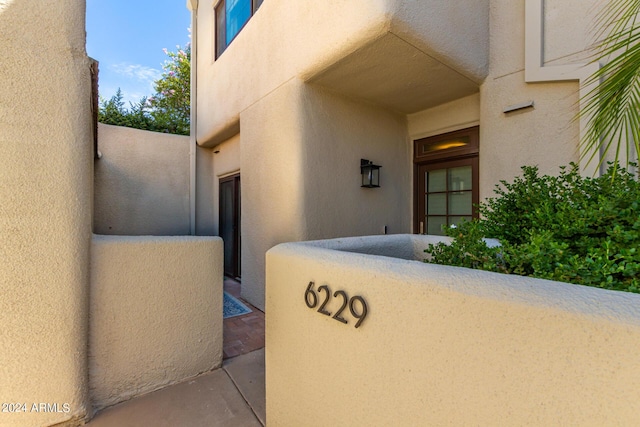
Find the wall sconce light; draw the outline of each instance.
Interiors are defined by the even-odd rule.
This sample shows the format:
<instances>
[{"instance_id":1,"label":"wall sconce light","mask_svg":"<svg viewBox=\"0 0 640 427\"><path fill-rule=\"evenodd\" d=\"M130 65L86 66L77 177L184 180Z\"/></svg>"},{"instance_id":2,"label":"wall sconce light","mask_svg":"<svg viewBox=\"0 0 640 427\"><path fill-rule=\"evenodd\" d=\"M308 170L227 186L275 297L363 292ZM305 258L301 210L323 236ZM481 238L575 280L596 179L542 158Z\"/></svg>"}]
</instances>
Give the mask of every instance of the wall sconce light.
<instances>
[{"instance_id":1,"label":"wall sconce light","mask_svg":"<svg viewBox=\"0 0 640 427\"><path fill-rule=\"evenodd\" d=\"M368 188L375 188L380 187L380 170L381 166L375 165L370 161L365 159L361 159L360 172L362 176L362 183L361 187Z\"/></svg>"}]
</instances>

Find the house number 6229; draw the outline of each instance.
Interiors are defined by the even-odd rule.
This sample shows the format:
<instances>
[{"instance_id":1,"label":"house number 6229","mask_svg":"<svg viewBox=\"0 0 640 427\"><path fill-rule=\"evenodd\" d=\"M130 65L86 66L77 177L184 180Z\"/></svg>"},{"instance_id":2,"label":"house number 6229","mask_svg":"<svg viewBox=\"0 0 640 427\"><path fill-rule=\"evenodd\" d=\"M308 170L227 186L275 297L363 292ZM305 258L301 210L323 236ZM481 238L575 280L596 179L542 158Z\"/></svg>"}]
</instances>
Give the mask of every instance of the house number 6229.
<instances>
[{"instance_id":1,"label":"house number 6229","mask_svg":"<svg viewBox=\"0 0 640 427\"><path fill-rule=\"evenodd\" d=\"M318 294L324 293L324 299L317 311L324 315L329 316L342 323L347 324L348 320L340 316L348 304L350 313L354 318L358 319L354 328L358 328L367 316L368 308L366 302L362 296L354 296L349 298L345 291L339 290L333 293L333 298L342 297L342 304L336 313L332 317L331 312L324 310L331 297L331 291L327 285L318 286L317 292L313 289L315 284L312 280L307 287L304 296L306 305L312 309L318 306L319 299ZM360 305L360 311L356 310L356 305Z\"/></svg>"}]
</instances>

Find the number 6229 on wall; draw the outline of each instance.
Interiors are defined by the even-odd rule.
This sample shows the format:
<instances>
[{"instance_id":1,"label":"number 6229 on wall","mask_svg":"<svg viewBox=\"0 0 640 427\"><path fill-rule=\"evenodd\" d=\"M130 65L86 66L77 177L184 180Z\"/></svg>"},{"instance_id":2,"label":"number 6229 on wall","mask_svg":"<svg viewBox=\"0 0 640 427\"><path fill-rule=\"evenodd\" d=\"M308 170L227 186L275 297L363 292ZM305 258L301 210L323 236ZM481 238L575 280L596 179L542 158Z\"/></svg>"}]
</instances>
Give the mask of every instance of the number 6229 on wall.
<instances>
[{"instance_id":1,"label":"number 6229 on wall","mask_svg":"<svg viewBox=\"0 0 640 427\"><path fill-rule=\"evenodd\" d=\"M342 323L347 324L350 322L341 315L348 305L351 314L357 321L355 324L355 328L359 327L367 316L368 311L368 307L364 298L360 296L353 296L350 299L345 291L340 290L333 292L333 298L341 298L342 302L340 308L333 314L325 309L332 296L331 290L327 285L323 285L317 288L317 292L314 288L315 283L311 280L306 289L304 295L305 302L308 307L312 309L317 308L319 301L318 295L324 294L324 298L317 311L322 314L330 317Z\"/></svg>"}]
</instances>

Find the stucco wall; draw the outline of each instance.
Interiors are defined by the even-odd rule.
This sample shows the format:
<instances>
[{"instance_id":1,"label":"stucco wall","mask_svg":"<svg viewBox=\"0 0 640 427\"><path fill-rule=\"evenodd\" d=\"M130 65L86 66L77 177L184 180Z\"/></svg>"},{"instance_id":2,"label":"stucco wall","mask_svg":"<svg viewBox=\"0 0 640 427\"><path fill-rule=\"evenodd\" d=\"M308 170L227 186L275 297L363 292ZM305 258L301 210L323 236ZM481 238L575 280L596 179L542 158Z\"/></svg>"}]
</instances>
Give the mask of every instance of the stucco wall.
<instances>
[{"instance_id":1,"label":"stucco wall","mask_svg":"<svg viewBox=\"0 0 640 427\"><path fill-rule=\"evenodd\" d=\"M436 1L423 2L391 0L340 0L308 3L286 0L271 0L264 3L223 54L215 61L214 33L214 10L210 3L201 3L198 9L198 117L197 132L199 144L214 145L229 137L225 129L237 129L239 113L295 76L307 80L322 73L360 49L390 34L401 46L409 48L410 53L401 59L373 54L366 58L358 58L366 62L382 60L386 68L392 67L402 74L406 68L424 57L443 64L444 68L456 69L456 75L476 85L486 76L488 51L488 0L467 1L464 8ZM362 79L388 70L360 69L359 80L347 71L337 80L353 82L348 89L353 89ZM395 83L398 79L386 79L375 86L355 91L376 97L375 91ZM449 37L451 27L456 27L459 38Z\"/></svg>"},{"instance_id":2,"label":"stucco wall","mask_svg":"<svg viewBox=\"0 0 640 427\"><path fill-rule=\"evenodd\" d=\"M300 128L298 107L292 107L297 105L298 84L290 82L242 113L241 153L241 202L242 208L241 227L242 231L241 254L242 276L242 296L258 308L264 309L264 257L267 250L277 244L288 241L298 241L304 239L304 230L300 215L303 210L300 184L303 177L303 165L301 159Z\"/></svg>"},{"instance_id":3,"label":"stucco wall","mask_svg":"<svg viewBox=\"0 0 640 427\"><path fill-rule=\"evenodd\" d=\"M85 50L84 0L5 1L0 1L0 58L0 188L0 367L0 403L24 403L28 413L0 413L0 426L78 425L88 412L87 359L88 266L91 230L92 149L90 65ZM60 412L31 412L33 403L56 404Z\"/></svg>"},{"instance_id":4,"label":"stucco wall","mask_svg":"<svg viewBox=\"0 0 640 427\"><path fill-rule=\"evenodd\" d=\"M560 65L570 63L584 63L589 61L589 48L597 39L595 31L598 14L603 6L608 2L604 0L565 0L561 2L550 0L544 0L544 65Z\"/></svg>"},{"instance_id":5,"label":"stucco wall","mask_svg":"<svg viewBox=\"0 0 640 427\"><path fill-rule=\"evenodd\" d=\"M404 116L370 105L353 101L312 85L301 85L298 97L302 112L300 122L302 132L300 138L303 173L300 179L303 210L301 220L304 225L304 240L345 236L383 234L385 225L389 234L409 232L411 227L412 187L411 149L408 140L406 120ZM361 188L360 161L363 158L382 166L380 172L380 189Z\"/></svg>"},{"instance_id":6,"label":"stucco wall","mask_svg":"<svg viewBox=\"0 0 640 427\"><path fill-rule=\"evenodd\" d=\"M242 216L242 296L258 307L264 308L264 254L271 247L282 242L351 235L383 234L385 224L389 233L409 232L410 227L411 185L410 155L405 117L373 106L353 101L294 79L241 114ZM360 158L368 159L381 165L381 189L361 189Z\"/></svg>"},{"instance_id":7,"label":"stucco wall","mask_svg":"<svg viewBox=\"0 0 640 427\"><path fill-rule=\"evenodd\" d=\"M408 131L412 141L418 139L431 136L480 125L480 98L479 94L474 94L439 106L418 112L407 116L408 127Z\"/></svg>"},{"instance_id":8,"label":"stucco wall","mask_svg":"<svg viewBox=\"0 0 640 427\"><path fill-rule=\"evenodd\" d=\"M99 139L98 148L102 155L95 165L94 232L101 234L126 235L189 235L189 137L141 130L125 127L99 124L98 135Z\"/></svg>"},{"instance_id":9,"label":"stucco wall","mask_svg":"<svg viewBox=\"0 0 640 427\"><path fill-rule=\"evenodd\" d=\"M480 162L480 198L491 196L493 187L500 179L510 180L521 173L520 165L538 165L542 173L557 174L560 166L579 161L579 123L575 118L578 111L579 87L578 81L542 83L525 83L524 77L525 61L525 11L524 2L515 2L507 0L491 0L490 68L489 76L481 87ZM594 26L593 18L600 0L571 1L564 2L545 1L543 40L543 52L539 53L544 65L562 65L581 61L586 55L584 51L593 41L593 37L589 32ZM506 107L530 100L534 101L534 107L508 114L502 112Z\"/></svg>"},{"instance_id":10,"label":"stucco wall","mask_svg":"<svg viewBox=\"0 0 640 427\"><path fill-rule=\"evenodd\" d=\"M220 366L222 359L222 240L216 237L95 236L92 241L89 348L89 377L92 401L96 410L185 379Z\"/></svg>"},{"instance_id":11,"label":"stucco wall","mask_svg":"<svg viewBox=\"0 0 640 427\"><path fill-rule=\"evenodd\" d=\"M343 251L352 250L382 254L405 238L406 254L429 237L407 235L348 239L333 241L283 244L267 252L266 403L269 426L360 425L382 426L397 425L634 425L639 411L640 364L637 354L640 338L640 295L616 292L562 283ZM321 302L326 294L316 290L326 284L332 293L343 289L349 297L362 296L368 305L368 315L358 329L348 307L341 315L349 322L345 325L306 306L304 293L311 280ZM342 297L333 297L324 308L333 314L340 308ZM356 301L355 312L362 310Z\"/></svg>"},{"instance_id":12,"label":"stucco wall","mask_svg":"<svg viewBox=\"0 0 640 427\"><path fill-rule=\"evenodd\" d=\"M213 149L203 148L196 145L196 198L195 202L196 208L196 235L215 235L217 231L216 224L214 220L215 208L218 200L214 200L214 194Z\"/></svg>"}]
</instances>

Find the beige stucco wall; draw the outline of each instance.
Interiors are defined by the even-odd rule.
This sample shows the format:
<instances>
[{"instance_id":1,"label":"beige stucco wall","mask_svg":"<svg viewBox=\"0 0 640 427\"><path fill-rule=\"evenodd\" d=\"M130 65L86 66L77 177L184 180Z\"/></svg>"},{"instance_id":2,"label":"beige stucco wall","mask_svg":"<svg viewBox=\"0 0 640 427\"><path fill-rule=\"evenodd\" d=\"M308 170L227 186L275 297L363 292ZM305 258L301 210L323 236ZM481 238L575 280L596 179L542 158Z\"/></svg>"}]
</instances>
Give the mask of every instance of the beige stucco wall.
<instances>
[{"instance_id":1,"label":"beige stucco wall","mask_svg":"<svg viewBox=\"0 0 640 427\"><path fill-rule=\"evenodd\" d=\"M200 147L196 145L196 193L195 198L196 220L196 235L217 235L217 225L214 216L217 210L218 201L214 199L214 178L213 163L214 149Z\"/></svg>"},{"instance_id":2,"label":"beige stucco wall","mask_svg":"<svg viewBox=\"0 0 640 427\"><path fill-rule=\"evenodd\" d=\"M640 296L550 281L491 273L360 253L387 254L391 248L405 258L430 238L405 235L279 245L267 253L266 401L268 426L314 425L550 425L635 425L639 411L640 364L637 354L640 338ZM361 295L368 303L368 316L357 330L348 308L341 315L349 322L345 325L306 306L304 298L308 282L329 286L331 293L343 289L349 297ZM333 314L340 307L341 297L332 298L325 308Z\"/></svg>"},{"instance_id":3,"label":"beige stucco wall","mask_svg":"<svg viewBox=\"0 0 640 427\"><path fill-rule=\"evenodd\" d=\"M579 122L574 119L578 111L579 81L539 83L525 83L525 11L524 2L515 2L507 0L491 0L491 43L489 76L481 86L480 99L481 104L480 141L480 184L481 198L493 195L493 187L500 179L510 180L521 173L520 167L524 165L538 165L542 173L557 174L560 166L579 161ZM585 50L592 41L592 36L588 35L594 24L593 17L598 0L589 1L545 2L542 58L545 66L574 63L585 57ZM506 107L530 100L534 102L534 107L517 112L506 114L502 112Z\"/></svg>"},{"instance_id":4,"label":"beige stucco wall","mask_svg":"<svg viewBox=\"0 0 640 427\"><path fill-rule=\"evenodd\" d=\"M428 109L407 116L408 130L411 141L418 139L467 128L480 125L480 94L475 94Z\"/></svg>"},{"instance_id":5,"label":"beige stucco wall","mask_svg":"<svg viewBox=\"0 0 640 427\"><path fill-rule=\"evenodd\" d=\"M5 1L0 1L0 26L2 35L0 45L0 82L0 237L0 402L26 403L27 413L0 413L0 426L19 426L78 425L88 412L87 361L87 332L89 247L91 233L92 149L90 68L85 49L84 0ZM68 404L69 412L30 412L34 403L57 404L60 411Z\"/></svg>"},{"instance_id":6,"label":"beige stucco wall","mask_svg":"<svg viewBox=\"0 0 640 427\"><path fill-rule=\"evenodd\" d=\"M564 0L560 2L549 0L544 0L544 65L560 65L570 63L585 63L590 59L588 50L597 40L596 33L598 14L603 6L608 2L604 0Z\"/></svg>"},{"instance_id":7,"label":"beige stucco wall","mask_svg":"<svg viewBox=\"0 0 640 427\"><path fill-rule=\"evenodd\" d=\"M302 173L299 182L303 186L299 192L304 209L301 214L305 240L358 235L383 234L385 225L389 234L409 232L411 227L412 187L411 150L408 141L406 117L384 109L345 98L313 85L301 85L298 100L302 111L299 120L302 132L300 136ZM361 157L382 166L380 173L380 188L370 189L361 187L360 161Z\"/></svg>"},{"instance_id":8,"label":"beige stucco wall","mask_svg":"<svg viewBox=\"0 0 640 427\"><path fill-rule=\"evenodd\" d=\"M242 296L258 308L264 309L264 257L267 250L277 244L288 241L296 241L304 239L304 228L299 214L303 211L300 184L303 177L303 167L301 159L300 131L296 103L298 84L290 83L254 105L242 113L243 126L241 135L241 195L242 215L241 220L242 238L241 247L242 283Z\"/></svg>"},{"instance_id":9,"label":"beige stucco wall","mask_svg":"<svg viewBox=\"0 0 640 427\"><path fill-rule=\"evenodd\" d=\"M89 346L89 378L92 402L96 410L185 379L220 366L222 359L222 240L216 237L191 237L105 236L95 235L92 240L91 283Z\"/></svg>"},{"instance_id":10,"label":"beige stucco wall","mask_svg":"<svg viewBox=\"0 0 640 427\"><path fill-rule=\"evenodd\" d=\"M487 72L489 0L466 1L464 8L436 1L423 2L392 0L337 0L326 2L303 3L286 0L271 0L264 3L219 59L215 61L214 32L215 15L211 3L200 3L198 10L198 115L197 132L199 144L214 145L229 137L228 129L236 129L240 112L279 87L291 78L298 76L305 80L320 78L322 73L339 64L339 70L331 70L332 75L339 80L352 82L346 90L354 89L358 96L380 98L375 92L394 85L397 79L385 79L374 87L356 89L357 84L367 75L385 73L389 67L401 74L411 65L411 61L434 61L444 68L456 69L455 75L472 88L483 79ZM388 36L395 41L403 52L401 59L384 55L354 56L354 61L373 65L370 73L359 72L359 79L349 78L349 55ZM455 27L459 38L449 37L449 29ZM416 86L424 81L415 81Z\"/></svg>"},{"instance_id":11,"label":"beige stucco wall","mask_svg":"<svg viewBox=\"0 0 640 427\"><path fill-rule=\"evenodd\" d=\"M408 232L410 227L411 195L411 168L405 117L379 108L350 100L299 80L294 79L241 114L242 131L240 135L242 175L242 296L258 307L264 308L264 254L271 247L282 242L352 235L383 234L385 224L389 233ZM381 189L360 189L360 158L365 158L381 165Z\"/></svg>"},{"instance_id":12,"label":"beige stucco wall","mask_svg":"<svg viewBox=\"0 0 640 427\"><path fill-rule=\"evenodd\" d=\"M95 165L94 231L100 234L127 235L189 235L189 136L174 135L103 124L98 124L99 150L102 155Z\"/></svg>"}]
</instances>

